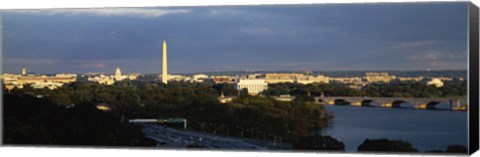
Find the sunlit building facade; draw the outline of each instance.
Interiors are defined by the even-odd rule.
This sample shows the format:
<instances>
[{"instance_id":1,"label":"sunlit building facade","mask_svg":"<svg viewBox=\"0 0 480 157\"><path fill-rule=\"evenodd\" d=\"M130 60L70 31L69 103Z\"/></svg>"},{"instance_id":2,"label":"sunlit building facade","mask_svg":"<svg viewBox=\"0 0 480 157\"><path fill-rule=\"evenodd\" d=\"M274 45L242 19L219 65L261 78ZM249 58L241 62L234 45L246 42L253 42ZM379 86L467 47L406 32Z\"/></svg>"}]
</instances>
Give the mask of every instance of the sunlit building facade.
<instances>
[{"instance_id":1,"label":"sunlit building facade","mask_svg":"<svg viewBox=\"0 0 480 157\"><path fill-rule=\"evenodd\" d=\"M265 80L266 82L271 84L278 83L294 83L295 79L296 78L300 77L304 77L304 74L294 73L271 73L269 74L265 74Z\"/></svg>"},{"instance_id":2,"label":"sunlit building facade","mask_svg":"<svg viewBox=\"0 0 480 157\"><path fill-rule=\"evenodd\" d=\"M113 84L116 82L128 79L131 80L135 80L141 74L135 73L131 73L127 75L123 75L120 68L117 67L117 68L115 71L114 75L110 75L110 76L103 74L96 74L98 73L92 74L88 74L88 76L87 80L89 81L96 82L100 84L112 85Z\"/></svg>"},{"instance_id":3,"label":"sunlit building facade","mask_svg":"<svg viewBox=\"0 0 480 157\"><path fill-rule=\"evenodd\" d=\"M55 89L61 86L65 83L69 83L74 82L78 79L76 74L64 74L66 73L58 74L51 76L43 75L27 74L27 68L23 67L20 75L4 73L1 78L7 89L8 90L10 90L16 87L20 89L24 88L25 85L29 85L34 88L42 88Z\"/></svg>"},{"instance_id":4,"label":"sunlit building facade","mask_svg":"<svg viewBox=\"0 0 480 157\"><path fill-rule=\"evenodd\" d=\"M249 94L254 95L256 95L262 92L263 91L268 89L268 83L263 79L240 79L236 86L237 91L238 90L241 90L245 88L247 89Z\"/></svg>"},{"instance_id":5,"label":"sunlit building facade","mask_svg":"<svg viewBox=\"0 0 480 157\"><path fill-rule=\"evenodd\" d=\"M437 78L433 78L433 79L427 82L427 85L433 85L438 88L443 87L444 85L443 81L442 80Z\"/></svg>"},{"instance_id":6,"label":"sunlit building facade","mask_svg":"<svg viewBox=\"0 0 480 157\"><path fill-rule=\"evenodd\" d=\"M365 73L365 77L366 81L370 83L375 82L382 82L387 83L395 79L396 77L392 75L390 75L387 73L383 73L367 72L369 73Z\"/></svg>"}]
</instances>

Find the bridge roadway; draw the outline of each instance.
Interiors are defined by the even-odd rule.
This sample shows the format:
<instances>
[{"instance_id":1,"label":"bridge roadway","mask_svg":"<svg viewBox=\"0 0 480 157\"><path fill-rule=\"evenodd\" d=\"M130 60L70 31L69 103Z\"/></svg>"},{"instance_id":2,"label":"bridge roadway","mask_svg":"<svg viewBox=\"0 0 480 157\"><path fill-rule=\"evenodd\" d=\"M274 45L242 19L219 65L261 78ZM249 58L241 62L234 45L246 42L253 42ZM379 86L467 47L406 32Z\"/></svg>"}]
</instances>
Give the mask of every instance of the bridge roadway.
<instances>
[{"instance_id":1,"label":"bridge roadway","mask_svg":"<svg viewBox=\"0 0 480 157\"><path fill-rule=\"evenodd\" d=\"M332 105L346 104L354 106L374 106L374 104L378 104L382 107L402 107L406 104L411 104L414 108L419 109L435 109L438 104L448 104L451 110L466 110L468 106L467 107L468 102L467 99L451 98L405 98L397 97L399 98L391 97L320 97L314 97L315 103L320 103Z\"/></svg>"},{"instance_id":2,"label":"bridge roadway","mask_svg":"<svg viewBox=\"0 0 480 157\"><path fill-rule=\"evenodd\" d=\"M250 149L263 150L272 149L271 143L266 144L266 145L260 142L255 143L253 142L248 142L241 139L229 138L221 137L213 135L197 132L175 129L157 125L151 125L145 124L143 131L146 135L146 137L157 141L157 146L161 147L176 148L185 148L190 145L195 144L199 145L204 148L213 149L219 149L226 150L224 149L237 150L243 150Z\"/></svg>"}]
</instances>

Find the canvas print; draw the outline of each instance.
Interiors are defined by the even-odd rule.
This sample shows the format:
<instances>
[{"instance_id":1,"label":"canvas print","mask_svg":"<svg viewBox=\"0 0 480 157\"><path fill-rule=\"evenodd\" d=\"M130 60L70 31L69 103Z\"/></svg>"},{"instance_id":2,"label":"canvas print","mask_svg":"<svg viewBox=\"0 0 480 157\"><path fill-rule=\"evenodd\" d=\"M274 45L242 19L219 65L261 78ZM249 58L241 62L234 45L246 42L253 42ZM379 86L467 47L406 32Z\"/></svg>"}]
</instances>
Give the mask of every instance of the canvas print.
<instances>
[{"instance_id":1,"label":"canvas print","mask_svg":"<svg viewBox=\"0 0 480 157\"><path fill-rule=\"evenodd\" d=\"M468 150L468 106L477 104L468 104L468 2L422 3L321 4L165 7L57 9L23 10L1 10L2 46L1 70L3 119L3 145L26 146L169 149L188 150L210 150L367 153L374 152L391 153L466 154Z\"/></svg>"}]
</instances>

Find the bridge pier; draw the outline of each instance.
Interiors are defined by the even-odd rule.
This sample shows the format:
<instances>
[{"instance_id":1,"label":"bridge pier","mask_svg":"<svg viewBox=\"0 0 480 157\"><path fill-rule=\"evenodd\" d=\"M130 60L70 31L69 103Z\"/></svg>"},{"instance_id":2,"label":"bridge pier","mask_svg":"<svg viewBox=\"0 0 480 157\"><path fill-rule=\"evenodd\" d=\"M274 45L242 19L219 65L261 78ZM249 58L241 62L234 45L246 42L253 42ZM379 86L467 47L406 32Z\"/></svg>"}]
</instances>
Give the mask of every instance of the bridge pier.
<instances>
[{"instance_id":1,"label":"bridge pier","mask_svg":"<svg viewBox=\"0 0 480 157\"><path fill-rule=\"evenodd\" d=\"M427 109L427 103L429 102L421 101L417 101L419 100L411 102L413 103L413 107L416 109Z\"/></svg>"},{"instance_id":2,"label":"bridge pier","mask_svg":"<svg viewBox=\"0 0 480 157\"><path fill-rule=\"evenodd\" d=\"M467 110L468 104L467 106L468 102L466 99L455 99L457 100L452 100L451 107L452 105L451 109L454 110Z\"/></svg>"},{"instance_id":3,"label":"bridge pier","mask_svg":"<svg viewBox=\"0 0 480 157\"><path fill-rule=\"evenodd\" d=\"M334 100L328 100L328 104L331 105L335 105L335 104Z\"/></svg>"},{"instance_id":4,"label":"bridge pier","mask_svg":"<svg viewBox=\"0 0 480 157\"><path fill-rule=\"evenodd\" d=\"M390 108L392 107L392 103L385 103L381 105L381 107L385 107Z\"/></svg>"},{"instance_id":5,"label":"bridge pier","mask_svg":"<svg viewBox=\"0 0 480 157\"><path fill-rule=\"evenodd\" d=\"M362 101L355 101L350 103L352 104L350 105L355 106L362 106Z\"/></svg>"},{"instance_id":6,"label":"bridge pier","mask_svg":"<svg viewBox=\"0 0 480 157\"><path fill-rule=\"evenodd\" d=\"M427 104L424 103L420 104L414 105L414 108L417 109L427 109Z\"/></svg>"},{"instance_id":7,"label":"bridge pier","mask_svg":"<svg viewBox=\"0 0 480 157\"><path fill-rule=\"evenodd\" d=\"M325 105L325 104L330 105L334 105L335 103L335 101L334 103L335 99L331 99L326 97L314 97L315 104L316 103L321 103Z\"/></svg>"}]
</instances>

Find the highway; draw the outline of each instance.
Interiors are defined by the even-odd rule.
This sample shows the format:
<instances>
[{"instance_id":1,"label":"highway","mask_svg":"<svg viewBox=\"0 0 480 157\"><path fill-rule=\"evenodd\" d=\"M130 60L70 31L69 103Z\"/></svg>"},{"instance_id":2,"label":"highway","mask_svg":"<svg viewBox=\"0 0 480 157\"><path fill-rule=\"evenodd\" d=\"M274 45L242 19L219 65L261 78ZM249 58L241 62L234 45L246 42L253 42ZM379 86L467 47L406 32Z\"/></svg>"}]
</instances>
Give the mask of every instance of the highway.
<instances>
[{"instance_id":1,"label":"highway","mask_svg":"<svg viewBox=\"0 0 480 157\"><path fill-rule=\"evenodd\" d=\"M255 144L251 142L246 142L245 140L232 138L220 137L215 135L197 132L170 128L164 126L152 125L144 125L143 131L146 135L146 137L157 141L157 147L176 148L185 148L189 146L195 145L200 148L214 149L231 150L244 150L248 149L263 150L271 149L272 148L269 144L272 142L257 142ZM260 143L265 143L261 145Z\"/></svg>"}]
</instances>

